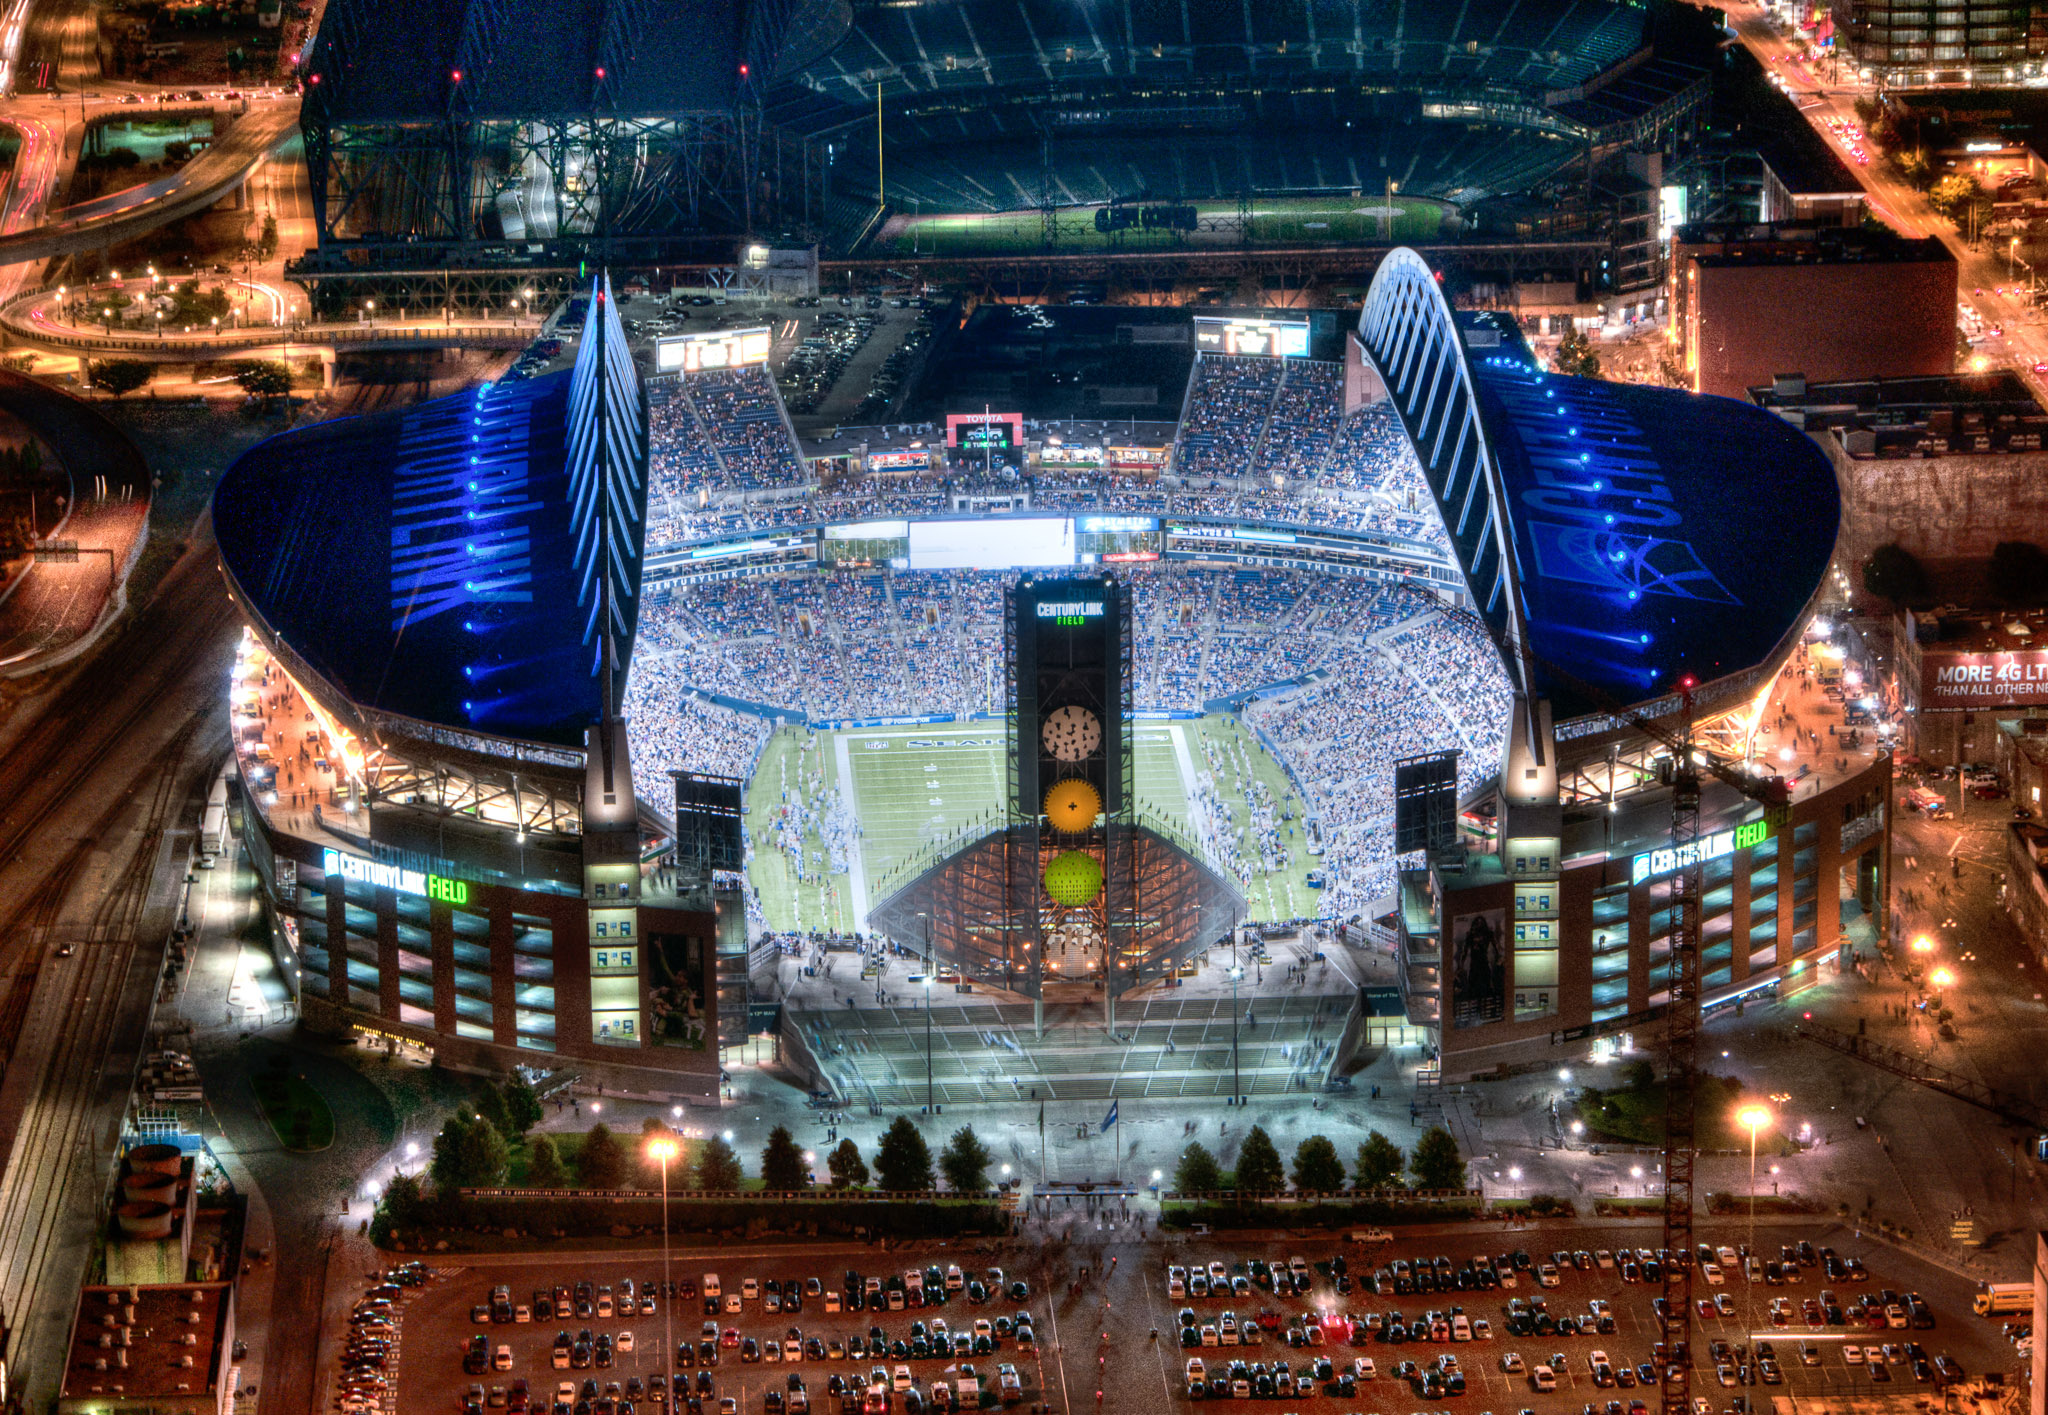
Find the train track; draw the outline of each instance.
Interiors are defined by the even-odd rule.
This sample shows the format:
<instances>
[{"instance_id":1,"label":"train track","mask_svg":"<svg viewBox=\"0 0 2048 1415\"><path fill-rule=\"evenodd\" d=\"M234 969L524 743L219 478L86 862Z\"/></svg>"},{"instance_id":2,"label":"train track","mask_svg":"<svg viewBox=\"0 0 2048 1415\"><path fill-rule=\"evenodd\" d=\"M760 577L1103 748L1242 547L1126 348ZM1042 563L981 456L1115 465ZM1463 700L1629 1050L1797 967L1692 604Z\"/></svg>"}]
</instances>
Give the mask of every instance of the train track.
<instances>
[{"instance_id":1,"label":"train track","mask_svg":"<svg viewBox=\"0 0 2048 1415\"><path fill-rule=\"evenodd\" d=\"M36 1066L34 1078L10 1077L12 1096L23 1103L0 1184L0 1307L13 1325L11 1357L60 1341L68 1328L77 1271L50 1272L57 1254L82 1254L74 1240L107 1189L110 1154L103 1149L110 1107L122 1106L133 1075L133 1057L122 1067L109 1066L115 1026L138 951L149 946L138 934L165 842L181 803L188 799L186 763L201 723L195 718L179 730L160 758L147 791L132 853L109 882L68 959L55 957L18 976L3 1020L15 1030L0 1035L10 1066ZM51 921L31 946L43 945L55 927L56 912L102 832L133 803L124 799L109 807L93 831L52 874L37 905Z\"/></svg>"}]
</instances>

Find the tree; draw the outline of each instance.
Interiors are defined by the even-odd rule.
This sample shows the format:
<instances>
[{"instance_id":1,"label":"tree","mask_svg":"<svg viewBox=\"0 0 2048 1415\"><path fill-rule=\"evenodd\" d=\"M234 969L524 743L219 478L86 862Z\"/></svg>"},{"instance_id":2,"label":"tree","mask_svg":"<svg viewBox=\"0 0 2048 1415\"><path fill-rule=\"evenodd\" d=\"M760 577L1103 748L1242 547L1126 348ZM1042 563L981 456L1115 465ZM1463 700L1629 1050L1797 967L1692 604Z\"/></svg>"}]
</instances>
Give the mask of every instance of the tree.
<instances>
[{"instance_id":1,"label":"tree","mask_svg":"<svg viewBox=\"0 0 2048 1415\"><path fill-rule=\"evenodd\" d=\"M1601 361L1591 343L1583 333L1574 328L1566 331L1550 360L1552 371L1565 375L1592 378L1601 377Z\"/></svg>"},{"instance_id":2,"label":"tree","mask_svg":"<svg viewBox=\"0 0 2048 1415\"><path fill-rule=\"evenodd\" d=\"M435 1139L429 1173L437 1189L455 1189L463 1184L461 1148L466 1132L475 1122L459 1114L449 1117Z\"/></svg>"},{"instance_id":3,"label":"tree","mask_svg":"<svg viewBox=\"0 0 2048 1415\"><path fill-rule=\"evenodd\" d=\"M1914 555L1896 542L1890 542L1876 548L1861 566L1863 588L1872 595L1889 601L1896 607L1924 604L1931 598L1931 589L1925 570Z\"/></svg>"},{"instance_id":4,"label":"tree","mask_svg":"<svg viewBox=\"0 0 2048 1415\"><path fill-rule=\"evenodd\" d=\"M870 1174L856 1143L850 1138L841 1141L837 1148L827 1156L827 1165L834 1188L863 1187L869 1182Z\"/></svg>"},{"instance_id":5,"label":"tree","mask_svg":"<svg viewBox=\"0 0 2048 1415\"><path fill-rule=\"evenodd\" d=\"M534 1138L530 1143L527 1182L533 1188L565 1188L567 1177L562 1164L559 1148L551 1136L543 1134Z\"/></svg>"},{"instance_id":6,"label":"tree","mask_svg":"<svg viewBox=\"0 0 2048 1415\"><path fill-rule=\"evenodd\" d=\"M514 1135L502 1092L494 1085L487 1082L478 1093L475 1103L475 1113L480 1120L487 1122L502 1135Z\"/></svg>"},{"instance_id":7,"label":"tree","mask_svg":"<svg viewBox=\"0 0 2048 1415\"><path fill-rule=\"evenodd\" d=\"M721 1137L715 1136L705 1142L697 1157L695 1167L696 1188L709 1191L727 1191L739 1189L744 1178L740 1159L733 1147Z\"/></svg>"},{"instance_id":8,"label":"tree","mask_svg":"<svg viewBox=\"0 0 2048 1415\"><path fill-rule=\"evenodd\" d=\"M975 1191L987 1188L987 1170L991 1160L991 1154L969 1126L964 1126L954 1133L939 1159L939 1167L950 1189L957 1191Z\"/></svg>"},{"instance_id":9,"label":"tree","mask_svg":"<svg viewBox=\"0 0 2048 1415\"><path fill-rule=\"evenodd\" d=\"M882 1189L890 1191L927 1191L933 1187L933 1167L928 1145L912 1122L899 1116L881 1138L875 1156L875 1171Z\"/></svg>"},{"instance_id":10,"label":"tree","mask_svg":"<svg viewBox=\"0 0 2048 1415\"><path fill-rule=\"evenodd\" d=\"M1285 1178L1282 1161L1268 1133L1260 1126L1255 1125L1248 1131L1240 1148L1234 1175L1235 1189L1251 1193L1269 1193L1278 1191L1284 1186Z\"/></svg>"},{"instance_id":11,"label":"tree","mask_svg":"<svg viewBox=\"0 0 2048 1415\"><path fill-rule=\"evenodd\" d=\"M1301 1141L1293 1160L1292 1179L1295 1189L1310 1192L1333 1192L1343 1188L1345 1177L1344 1168L1333 1144L1325 1135L1313 1135Z\"/></svg>"},{"instance_id":12,"label":"tree","mask_svg":"<svg viewBox=\"0 0 2048 1415\"><path fill-rule=\"evenodd\" d=\"M1966 225L1975 209L1980 216L1989 208L1990 202L1976 178L1965 173L1952 173L1934 182L1928 193L1928 204L1939 214L1950 219L1960 227Z\"/></svg>"},{"instance_id":13,"label":"tree","mask_svg":"<svg viewBox=\"0 0 2048 1415\"><path fill-rule=\"evenodd\" d=\"M1175 1188L1182 1194L1212 1192L1224 1187L1220 1166L1215 1156L1199 1142L1191 1142L1185 1149L1176 1166L1174 1177Z\"/></svg>"},{"instance_id":14,"label":"tree","mask_svg":"<svg viewBox=\"0 0 2048 1415\"><path fill-rule=\"evenodd\" d=\"M500 1088L512 1136L524 1137L543 1117L544 1111L540 1101L530 1084L522 1074L515 1072Z\"/></svg>"},{"instance_id":15,"label":"tree","mask_svg":"<svg viewBox=\"0 0 2048 1415\"><path fill-rule=\"evenodd\" d=\"M1646 1060L1640 1059L1629 1064L1623 1071L1624 1089L1635 1094L1649 1091L1655 1084L1655 1070L1652 1064Z\"/></svg>"},{"instance_id":16,"label":"tree","mask_svg":"<svg viewBox=\"0 0 2048 1415\"><path fill-rule=\"evenodd\" d=\"M1995 545L1988 571L1988 586L1993 596L2011 606L2035 606L2048 599L2048 555L2038 545L2022 541L2005 541Z\"/></svg>"},{"instance_id":17,"label":"tree","mask_svg":"<svg viewBox=\"0 0 2048 1415\"><path fill-rule=\"evenodd\" d=\"M623 1146L610 1129L598 1122L584 1137L578 1151L577 1162L578 1175L583 1187L609 1189L622 1188L629 1170L628 1157Z\"/></svg>"},{"instance_id":18,"label":"tree","mask_svg":"<svg viewBox=\"0 0 2048 1415\"><path fill-rule=\"evenodd\" d=\"M764 1188L773 1191L791 1191L809 1188L809 1169L788 1128L778 1125L772 1131L762 1152L760 1171Z\"/></svg>"},{"instance_id":19,"label":"tree","mask_svg":"<svg viewBox=\"0 0 2048 1415\"><path fill-rule=\"evenodd\" d=\"M1436 1126L1423 1133L1415 1146L1410 1167L1419 1188L1427 1190L1462 1189L1466 1187L1465 1165L1452 1134L1442 1126Z\"/></svg>"},{"instance_id":20,"label":"tree","mask_svg":"<svg viewBox=\"0 0 2048 1415\"><path fill-rule=\"evenodd\" d=\"M1354 1187L1361 1190L1379 1190L1398 1186L1405 1162L1403 1151L1381 1132L1374 1128L1359 1146L1356 1159Z\"/></svg>"},{"instance_id":21,"label":"tree","mask_svg":"<svg viewBox=\"0 0 2048 1415\"><path fill-rule=\"evenodd\" d=\"M279 244L278 224L274 213L267 213L263 220L258 246L259 258L267 262L276 254Z\"/></svg>"},{"instance_id":22,"label":"tree","mask_svg":"<svg viewBox=\"0 0 2048 1415\"><path fill-rule=\"evenodd\" d=\"M153 380L154 366L142 360L126 359L90 360L87 365L88 379L92 386L106 390L117 398L143 387Z\"/></svg>"},{"instance_id":23,"label":"tree","mask_svg":"<svg viewBox=\"0 0 2048 1415\"><path fill-rule=\"evenodd\" d=\"M267 405L272 405L279 399L289 394L293 386L293 378L288 365L277 361L253 361L238 364L233 376L236 383L250 396L259 398Z\"/></svg>"},{"instance_id":24,"label":"tree","mask_svg":"<svg viewBox=\"0 0 2048 1415\"><path fill-rule=\"evenodd\" d=\"M509 1149L502 1135L486 1121L454 1116L449 1119L435 1142L434 1154L430 1170L437 1188L448 1189L496 1185L503 1182L509 1165Z\"/></svg>"}]
</instances>

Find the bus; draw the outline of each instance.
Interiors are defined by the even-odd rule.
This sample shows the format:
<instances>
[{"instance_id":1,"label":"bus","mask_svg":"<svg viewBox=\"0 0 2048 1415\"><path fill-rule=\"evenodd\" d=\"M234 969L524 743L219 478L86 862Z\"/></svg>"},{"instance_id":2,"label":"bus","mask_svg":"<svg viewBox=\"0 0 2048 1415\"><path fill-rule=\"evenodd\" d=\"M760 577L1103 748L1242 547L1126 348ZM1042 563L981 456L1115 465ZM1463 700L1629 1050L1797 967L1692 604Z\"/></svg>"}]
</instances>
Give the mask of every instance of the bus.
<instances>
[{"instance_id":1,"label":"bus","mask_svg":"<svg viewBox=\"0 0 2048 1415\"><path fill-rule=\"evenodd\" d=\"M2033 1311L2035 1290L2031 1283L1991 1283L1981 1285L1973 1295L1972 1304L1974 1312L1981 1317Z\"/></svg>"}]
</instances>

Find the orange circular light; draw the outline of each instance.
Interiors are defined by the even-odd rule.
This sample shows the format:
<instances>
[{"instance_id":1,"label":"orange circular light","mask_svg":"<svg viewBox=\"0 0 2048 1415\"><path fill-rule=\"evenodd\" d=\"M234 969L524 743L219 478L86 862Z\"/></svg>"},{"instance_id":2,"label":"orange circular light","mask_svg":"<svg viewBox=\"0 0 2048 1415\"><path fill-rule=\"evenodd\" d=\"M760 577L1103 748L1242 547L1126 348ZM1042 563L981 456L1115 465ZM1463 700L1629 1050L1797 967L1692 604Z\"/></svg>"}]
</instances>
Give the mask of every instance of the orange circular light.
<instances>
[{"instance_id":1,"label":"orange circular light","mask_svg":"<svg viewBox=\"0 0 2048 1415\"><path fill-rule=\"evenodd\" d=\"M1055 783L1046 793L1043 804L1045 814L1053 831L1069 834L1078 834L1090 828L1103 808L1100 795L1090 782L1077 778L1068 778Z\"/></svg>"}]
</instances>

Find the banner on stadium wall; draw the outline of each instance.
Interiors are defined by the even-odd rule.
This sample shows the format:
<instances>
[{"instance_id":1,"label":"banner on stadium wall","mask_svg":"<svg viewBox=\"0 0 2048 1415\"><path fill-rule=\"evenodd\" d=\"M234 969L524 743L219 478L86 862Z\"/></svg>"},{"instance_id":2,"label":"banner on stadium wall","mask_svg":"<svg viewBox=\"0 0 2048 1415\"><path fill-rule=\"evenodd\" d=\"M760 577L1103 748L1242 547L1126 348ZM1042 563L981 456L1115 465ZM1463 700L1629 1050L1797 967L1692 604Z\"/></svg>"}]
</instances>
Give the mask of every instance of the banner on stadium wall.
<instances>
[{"instance_id":1,"label":"banner on stadium wall","mask_svg":"<svg viewBox=\"0 0 2048 1415\"><path fill-rule=\"evenodd\" d=\"M1448 961L1453 1029L1459 1029L1500 1021L1504 1014L1508 975L1505 909L1495 908L1457 916L1452 922Z\"/></svg>"},{"instance_id":2,"label":"banner on stadium wall","mask_svg":"<svg viewBox=\"0 0 2048 1415\"><path fill-rule=\"evenodd\" d=\"M1179 721L1198 720L1205 715L1202 711L1179 709L1136 709L1130 715L1133 721Z\"/></svg>"},{"instance_id":3,"label":"banner on stadium wall","mask_svg":"<svg viewBox=\"0 0 2048 1415\"><path fill-rule=\"evenodd\" d=\"M819 720L808 723L812 729L822 731L856 730L951 723L963 720L959 714L905 715L850 719Z\"/></svg>"}]
</instances>

